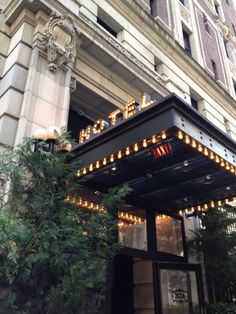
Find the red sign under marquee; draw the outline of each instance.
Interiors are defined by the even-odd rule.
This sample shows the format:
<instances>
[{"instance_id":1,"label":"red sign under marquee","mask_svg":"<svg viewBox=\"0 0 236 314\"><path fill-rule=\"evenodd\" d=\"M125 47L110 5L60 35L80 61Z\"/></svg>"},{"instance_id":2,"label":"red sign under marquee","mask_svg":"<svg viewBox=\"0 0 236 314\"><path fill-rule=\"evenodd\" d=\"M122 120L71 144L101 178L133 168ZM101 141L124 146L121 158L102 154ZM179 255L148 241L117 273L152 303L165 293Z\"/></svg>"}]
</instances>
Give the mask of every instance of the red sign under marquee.
<instances>
[{"instance_id":1,"label":"red sign under marquee","mask_svg":"<svg viewBox=\"0 0 236 314\"><path fill-rule=\"evenodd\" d=\"M155 159L158 159L165 156L170 155L171 155L172 149L171 151L171 147L169 143L163 143L158 145L153 148L152 149L152 153Z\"/></svg>"}]
</instances>

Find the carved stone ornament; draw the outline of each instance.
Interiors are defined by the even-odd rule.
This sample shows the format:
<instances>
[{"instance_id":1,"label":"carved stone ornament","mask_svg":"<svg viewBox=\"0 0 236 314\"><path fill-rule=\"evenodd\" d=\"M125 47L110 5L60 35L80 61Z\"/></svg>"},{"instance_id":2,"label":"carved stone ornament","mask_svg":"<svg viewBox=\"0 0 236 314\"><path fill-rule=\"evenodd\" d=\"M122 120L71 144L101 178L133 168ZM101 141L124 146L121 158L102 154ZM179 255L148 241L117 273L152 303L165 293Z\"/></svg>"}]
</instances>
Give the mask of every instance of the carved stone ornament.
<instances>
[{"instance_id":1,"label":"carved stone ornament","mask_svg":"<svg viewBox=\"0 0 236 314\"><path fill-rule=\"evenodd\" d=\"M217 24L219 28L221 33L226 41L230 41L234 43L236 43L236 38L231 32L229 26L224 23L217 15L215 18L216 24Z\"/></svg>"},{"instance_id":2,"label":"carved stone ornament","mask_svg":"<svg viewBox=\"0 0 236 314\"><path fill-rule=\"evenodd\" d=\"M73 65L76 55L77 34L79 34L78 28L73 24L73 20L68 16L62 16L55 13L52 13L50 18L47 24L46 24L42 39L42 46L43 50L47 52L47 57L49 62L48 69L53 72L56 72L58 67L63 65L67 67L71 67Z\"/></svg>"},{"instance_id":3,"label":"carved stone ornament","mask_svg":"<svg viewBox=\"0 0 236 314\"><path fill-rule=\"evenodd\" d=\"M71 78L70 85L70 92L72 93L76 90L76 86L77 82L75 77L72 76Z\"/></svg>"}]
</instances>

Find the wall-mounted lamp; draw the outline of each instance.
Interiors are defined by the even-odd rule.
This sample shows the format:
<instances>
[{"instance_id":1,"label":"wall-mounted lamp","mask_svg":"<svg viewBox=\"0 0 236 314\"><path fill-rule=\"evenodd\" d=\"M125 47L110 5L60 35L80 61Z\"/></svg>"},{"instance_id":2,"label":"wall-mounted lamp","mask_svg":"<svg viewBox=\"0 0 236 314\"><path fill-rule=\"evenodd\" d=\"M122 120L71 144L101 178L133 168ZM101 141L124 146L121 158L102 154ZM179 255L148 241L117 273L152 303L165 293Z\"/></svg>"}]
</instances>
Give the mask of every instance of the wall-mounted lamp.
<instances>
[{"instance_id":1,"label":"wall-mounted lamp","mask_svg":"<svg viewBox=\"0 0 236 314\"><path fill-rule=\"evenodd\" d=\"M46 150L53 152L55 146L56 146L61 150L68 151L68 152L72 150L72 144L68 142L64 143L63 147L60 147L58 140L62 134L61 129L55 126L51 126L46 129L37 129L33 132L32 137L36 140L34 141L35 147L35 151L37 151L40 143L43 143L42 147Z\"/></svg>"}]
</instances>

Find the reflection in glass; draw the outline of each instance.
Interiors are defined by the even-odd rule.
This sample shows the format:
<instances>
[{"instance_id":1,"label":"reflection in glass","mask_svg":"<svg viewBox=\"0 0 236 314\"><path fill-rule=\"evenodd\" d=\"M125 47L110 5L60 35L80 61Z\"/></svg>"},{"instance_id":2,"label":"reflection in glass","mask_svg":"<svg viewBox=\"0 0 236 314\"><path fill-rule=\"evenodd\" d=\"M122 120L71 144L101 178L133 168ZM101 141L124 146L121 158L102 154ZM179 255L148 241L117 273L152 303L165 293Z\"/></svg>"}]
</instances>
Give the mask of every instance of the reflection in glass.
<instances>
[{"instance_id":1,"label":"reflection in glass","mask_svg":"<svg viewBox=\"0 0 236 314\"><path fill-rule=\"evenodd\" d=\"M183 256L183 247L182 236L181 221L172 217L164 215L156 215L156 223L157 245L157 250L160 251L181 256Z\"/></svg>"},{"instance_id":2,"label":"reflection in glass","mask_svg":"<svg viewBox=\"0 0 236 314\"><path fill-rule=\"evenodd\" d=\"M197 287L196 276L195 272L191 271L169 270L161 270L161 288L162 298L163 314L199 314L201 313L199 304Z\"/></svg>"},{"instance_id":3,"label":"reflection in glass","mask_svg":"<svg viewBox=\"0 0 236 314\"><path fill-rule=\"evenodd\" d=\"M142 250L147 250L147 237L146 226L145 211L137 208L132 212L119 212L118 215L119 219L118 224L118 229L119 241L123 246ZM134 215L133 212L135 213Z\"/></svg>"}]
</instances>

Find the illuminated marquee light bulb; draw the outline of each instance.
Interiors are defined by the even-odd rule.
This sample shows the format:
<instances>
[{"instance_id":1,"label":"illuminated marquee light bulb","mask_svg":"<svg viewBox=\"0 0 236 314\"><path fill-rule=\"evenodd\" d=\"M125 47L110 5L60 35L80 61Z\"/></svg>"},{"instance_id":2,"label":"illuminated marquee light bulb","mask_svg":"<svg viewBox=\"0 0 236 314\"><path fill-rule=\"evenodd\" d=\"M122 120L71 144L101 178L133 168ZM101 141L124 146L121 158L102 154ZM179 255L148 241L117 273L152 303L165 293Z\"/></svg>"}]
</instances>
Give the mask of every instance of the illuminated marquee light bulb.
<instances>
[{"instance_id":1,"label":"illuminated marquee light bulb","mask_svg":"<svg viewBox=\"0 0 236 314\"><path fill-rule=\"evenodd\" d=\"M201 206L199 204L197 207L198 212L199 211L201 211Z\"/></svg>"},{"instance_id":2,"label":"illuminated marquee light bulb","mask_svg":"<svg viewBox=\"0 0 236 314\"><path fill-rule=\"evenodd\" d=\"M121 159L122 157L122 151L119 151L118 154L118 159Z\"/></svg>"},{"instance_id":3,"label":"illuminated marquee light bulb","mask_svg":"<svg viewBox=\"0 0 236 314\"><path fill-rule=\"evenodd\" d=\"M134 150L136 153L139 149L137 142L135 145L134 143Z\"/></svg>"},{"instance_id":4,"label":"illuminated marquee light bulb","mask_svg":"<svg viewBox=\"0 0 236 314\"><path fill-rule=\"evenodd\" d=\"M148 144L147 145L147 141L148 140L144 139L142 144L144 148L146 148Z\"/></svg>"},{"instance_id":5,"label":"illuminated marquee light bulb","mask_svg":"<svg viewBox=\"0 0 236 314\"><path fill-rule=\"evenodd\" d=\"M203 148L201 144L198 144L198 151L201 152L203 151Z\"/></svg>"},{"instance_id":6,"label":"illuminated marquee light bulb","mask_svg":"<svg viewBox=\"0 0 236 314\"><path fill-rule=\"evenodd\" d=\"M93 164L90 164L89 169L89 171L93 171Z\"/></svg>"},{"instance_id":7,"label":"illuminated marquee light bulb","mask_svg":"<svg viewBox=\"0 0 236 314\"><path fill-rule=\"evenodd\" d=\"M214 157L215 157L213 153L211 151L210 155L210 159L214 159Z\"/></svg>"},{"instance_id":8,"label":"illuminated marquee light bulb","mask_svg":"<svg viewBox=\"0 0 236 314\"><path fill-rule=\"evenodd\" d=\"M219 200L218 202L218 206L221 206L222 205L222 201Z\"/></svg>"},{"instance_id":9,"label":"illuminated marquee light bulb","mask_svg":"<svg viewBox=\"0 0 236 314\"><path fill-rule=\"evenodd\" d=\"M153 135L151 140L153 144L157 143L157 139L155 135Z\"/></svg>"},{"instance_id":10,"label":"illuminated marquee light bulb","mask_svg":"<svg viewBox=\"0 0 236 314\"><path fill-rule=\"evenodd\" d=\"M166 133L162 133L161 136L162 139L166 139L167 137Z\"/></svg>"},{"instance_id":11,"label":"illuminated marquee light bulb","mask_svg":"<svg viewBox=\"0 0 236 314\"><path fill-rule=\"evenodd\" d=\"M188 135L186 135L185 140L186 144L189 144L190 143L190 139Z\"/></svg>"},{"instance_id":12,"label":"illuminated marquee light bulb","mask_svg":"<svg viewBox=\"0 0 236 314\"><path fill-rule=\"evenodd\" d=\"M204 204L204 209L207 210L208 209L208 205L206 204Z\"/></svg>"},{"instance_id":13,"label":"illuminated marquee light bulb","mask_svg":"<svg viewBox=\"0 0 236 314\"><path fill-rule=\"evenodd\" d=\"M83 174L85 175L87 172L86 168L83 169Z\"/></svg>"},{"instance_id":14,"label":"illuminated marquee light bulb","mask_svg":"<svg viewBox=\"0 0 236 314\"><path fill-rule=\"evenodd\" d=\"M127 147L125 153L126 155L130 155L130 151L129 147Z\"/></svg>"},{"instance_id":15,"label":"illuminated marquee light bulb","mask_svg":"<svg viewBox=\"0 0 236 314\"><path fill-rule=\"evenodd\" d=\"M225 199L224 203L225 201L226 205L229 201L229 199Z\"/></svg>"},{"instance_id":16,"label":"illuminated marquee light bulb","mask_svg":"<svg viewBox=\"0 0 236 314\"><path fill-rule=\"evenodd\" d=\"M233 166L231 166L230 170L233 174L235 171L235 170Z\"/></svg>"},{"instance_id":17,"label":"illuminated marquee light bulb","mask_svg":"<svg viewBox=\"0 0 236 314\"><path fill-rule=\"evenodd\" d=\"M216 155L215 158L216 163L219 163L220 161L220 159L218 155Z\"/></svg>"},{"instance_id":18,"label":"illuminated marquee light bulb","mask_svg":"<svg viewBox=\"0 0 236 314\"><path fill-rule=\"evenodd\" d=\"M183 135L182 131L178 131L177 135L179 139L183 139L184 136Z\"/></svg>"},{"instance_id":19,"label":"illuminated marquee light bulb","mask_svg":"<svg viewBox=\"0 0 236 314\"><path fill-rule=\"evenodd\" d=\"M181 211L180 209L179 214L182 215L183 213L182 209Z\"/></svg>"},{"instance_id":20,"label":"illuminated marquee light bulb","mask_svg":"<svg viewBox=\"0 0 236 314\"><path fill-rule=\"evenodd\" d=\"M195 148L197 147L197 144L195 140L193 138L192 143L192 147Z\"/></svg>"},{"instance_id":21,"label":"illuminated marquee light bulb","mask_svg":"<svg viewBox=\"0 0 236 314\"><path fill-rule=\"evenodd\" d=\"M222 158L220 165L222 167L226 166L225 165L225 163L223 159Z\"/></svg>"},{"instance_id":22,"label":"illuminated marquee light bulb","mask_svg":"<svg viewBox=\"0 0 236 314\"><path fill-rule=\"evenodd\" d=\"M105 157L103 160L103 165L105 166L107 163L107 161Z\"/></svg>"},{"instance_id":23,"label":"illuminated marquee light bulb","mask_svg":"<svg viewBox=\"0 0 236 314\"><path fill-rule=\"evenodd\" d=\"M230 170L230 167L228 161L226 164L226 170Z\"/></svg>"},{"instance_id":24,"label":"illuminated marquee light bulb","mask_svg":"<svg viewBox=\"0 0 236 314\"><path fill-rule=\"evenodd\" d=\"M208 149L206 148L204 148L204 155L208 156Z\"/></svg>"},{"instance_id":25,"label":"illuminated marquee light bulb","mask_svg":"<svg viewBox=\"0 0 236 314\"><path fill-rule=\"evenodd\" d=\"M96 163L96 168L99 169L100 168L100 164L98 160Z\"/></svg>"},{"instance_id":26,"label":"illuminated marquee light bulb","mask_svg":"<svg viewBox=\"0 0 236 314\"><path fill-rule=\"evenodd\" d=\"M80 170L77 171L77 176L80 176L81 174Z\"/></svg>"},{"instance_id":27,"label":"illuminated marquee light bulb","mask_svg":"<svg viewBox=\"0 0 236 314\"><path fill-rule=\"evenodd\" d=\"M215 205L214 201L211 201L210 204L213 209L215 206Z\"/></svg>"},{"instance_id":28,"label":"illuminated marquee light bulb","mask_svg":"<svg viewBox=\"0 0 236 314\"><path fill-rule=\"evenodd\" d=\"M114 162L114 156L113 153L110 157L110 162Z\"/></svg>"}]
</instances>

